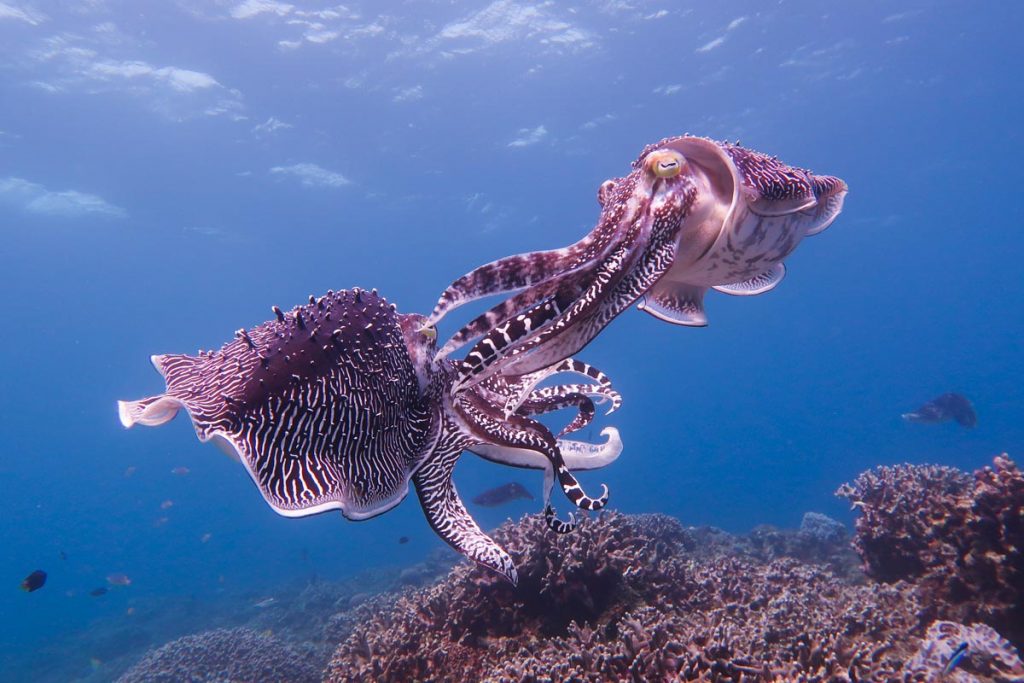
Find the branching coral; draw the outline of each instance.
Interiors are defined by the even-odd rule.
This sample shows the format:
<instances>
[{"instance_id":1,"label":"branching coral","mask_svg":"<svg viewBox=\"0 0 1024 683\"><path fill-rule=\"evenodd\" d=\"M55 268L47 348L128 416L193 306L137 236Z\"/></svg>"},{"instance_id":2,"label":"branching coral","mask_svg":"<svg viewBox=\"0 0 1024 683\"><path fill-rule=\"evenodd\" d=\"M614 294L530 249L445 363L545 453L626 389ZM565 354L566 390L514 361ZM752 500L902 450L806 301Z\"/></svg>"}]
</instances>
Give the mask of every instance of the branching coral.
<instances>
[{"instance_id":1,"label":"branching coral","mask_svg":"<svg viewBox=\"0 0 1024 683\"><path fill-rule=\"evenodd\" d=\"M895 587L850 586L824 569L786 558L770 562L724 557L696 559L684 549L694 540L676 520L658 515L636 517L610 513L582 525L574 535L550 535L541 519L532 517L503 526L495 535L521 568L517 589L482 570L462 565L435 587L403 595L389 610L367 609L350 637L338 647L327 673L327 681L481 680L498 681L583 680L602 681L637 680L895 680L911 647L903 635L916 624L917 605Z\"/></svg>"},{"instance_id":2,"label":"branching coral","mask_svg":"<svg viewBox=\"0 0 1024 683\"><path fill-rule=\"evenodd\" d=\"M256 681L263 683L310 683L320 680L319 669L310 663L304 654L286 645L274 636L243 628L216 630L180 638L150 652L118 679L118 683L213 683L250 683Z\"/></svg>"},{"instance_id":3,"label":"branching coral","mask_svg":"<svg viewBox=\"0 0 1024 683\"><path fill-rule=\"evenodd\" d=\"M1006 455L996 456L993 465L976 471L973 477L948 467L906 465L878 468L841 487L836 494L850 499L861 514L856 523L855 545L870 576L882 581L912 581L927 608L921 616L925 623L938 617L963 622L982 620L1018 644L1024 643L1024 475Z\"/></svg>"}]
</instances>

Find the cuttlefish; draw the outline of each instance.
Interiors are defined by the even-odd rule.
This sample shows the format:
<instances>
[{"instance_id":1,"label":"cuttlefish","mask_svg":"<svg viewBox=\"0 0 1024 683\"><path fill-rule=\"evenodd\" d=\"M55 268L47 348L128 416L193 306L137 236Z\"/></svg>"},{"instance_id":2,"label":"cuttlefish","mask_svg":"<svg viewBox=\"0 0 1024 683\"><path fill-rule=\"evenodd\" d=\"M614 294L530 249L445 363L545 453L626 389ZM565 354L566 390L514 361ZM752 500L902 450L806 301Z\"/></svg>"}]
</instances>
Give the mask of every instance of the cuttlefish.
<instances>
[{"instance_id":1,"label":"cuttlefish","mask_svg":"<svg viewBox=\"0 0 1024 683\"><path fill-rule=\"evenodd\" d=\"M902 415L903 419L910 422L931 423L937 423L952 420L967 428L974 428L977 424L977 415L970 401L961 394L950 392L937 397L927 402L914 411Z\"/></svg>"},{"instance_id":2,"label":"cuttlefish","mask_svg":"<svg viewBox=\"0 0 1024 683\"><path fill-rule=\"evenodd\" d=\"M460 368L455 390L475 384L496 372L518 374L533 372L576 354L619 314L632 305L661 320L681 326L706 326L704 297L709 289L736 296L753 296L773 290L785 276L785 259L805 237L825 231L840 213L848 187L842 180L785 165L775 158L734 144L689 136L669 138L645 148L625 176L605 181L597 191L601 212L595 229L573 245L559 249L521 254L490 262L457 279L444 291L425 325L432 328L454 309L470 301L496 294L515 293L459 329L438 352L443 358L477 338Z\"/></svg>"},{"instance_id":3,"label":"cuttlefish","mask_svg":"<svg viewBox=\"0 0 1024 683\"><path fill-rule=\"evenodd\" d=\"M597 469L615 460L623 448L617 430L608 426L602 433L606 442L595 444L560 438L587 425L595 415L595 400L616 409L622 401L603 372L572 358L527 374L496 373L466 390L452 391L459 372L457 362L436 359L436 332L424 326L424 315L401 314L375 291L353 290L327 293L287 312L274 307L274 319L240 331L217 351L152 356L152 363L166 381L166 392L146 399L118 402L122 425L163 425L185 409L201 442L212 441L242 463L268 504L280 514L294 518L336 509L351 520L364 520L390 510L406 497L411 479L429 524L441 538L464 555L516 582L518 573L509 555L479 528L467 511L452 482L453 468L465 449L498 463L545 471L544 503L549 526L563 532L573 526L555 519L549 496L556 478L571 502L583 509L600 509L607 499L607 490L597 499L586 496L570 470ZM577 411L557 437L533 417L568 407ZM566 373L584 378L581 383L538 385L547 379Z\"/></svg>"}]
</instances>

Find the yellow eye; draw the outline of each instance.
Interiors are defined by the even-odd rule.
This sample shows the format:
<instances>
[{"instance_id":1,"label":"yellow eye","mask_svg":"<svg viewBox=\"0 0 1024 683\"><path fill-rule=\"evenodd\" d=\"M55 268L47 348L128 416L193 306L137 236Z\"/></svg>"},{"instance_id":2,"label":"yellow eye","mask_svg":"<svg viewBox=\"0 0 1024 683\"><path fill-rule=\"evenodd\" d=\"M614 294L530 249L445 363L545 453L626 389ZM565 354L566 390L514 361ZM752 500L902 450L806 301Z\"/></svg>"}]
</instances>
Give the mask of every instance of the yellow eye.
<instances>
[{"instance_id":1,"label":"yellow eye","mask_svg":"<svg viewBox=\"0 0 1024 683\"><path fill-rule=\"evenodd\" d=\"M423 326L418 331L429 339L434 340L437 338L437 331L435 327Z\"/></svg>"},{"instance_id":2,"label":"yellow eye","mask_svg":"<svg viewBox=\"0 0 1024 683\"><path fill-rule=\"evenodd\" d=\"M671 178L681 174L686 159L680 154L674 151L668 150L660 150L651 153L648 157L647 162L648 169L656 176L662 178Z\"/></svg>"}]
</instances>

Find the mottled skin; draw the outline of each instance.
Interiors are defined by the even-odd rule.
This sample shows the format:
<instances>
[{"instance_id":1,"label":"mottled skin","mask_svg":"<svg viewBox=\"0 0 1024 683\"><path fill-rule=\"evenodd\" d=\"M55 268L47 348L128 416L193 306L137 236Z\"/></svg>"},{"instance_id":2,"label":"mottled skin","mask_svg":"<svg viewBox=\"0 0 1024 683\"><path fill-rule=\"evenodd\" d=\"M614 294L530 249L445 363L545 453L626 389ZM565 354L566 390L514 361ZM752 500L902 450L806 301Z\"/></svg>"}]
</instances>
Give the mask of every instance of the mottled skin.
<instances>
[{"instance_id":1,"label":"mottled skin","mask_svg":"<svg viewBox=\"0 0 1024 683\"><path fill-rule=\"evenodd\" d=\"M585 509L601 509L608 495L593 500L584 494L569 469L594 469L614 460L622 448L616 431L608 427L606 444L590 444L560 439L531 417L572 406L578 413L562 433L581 429L595 416L594 398L617 408L621 399L602 372L571 359L528 375L497 374L472 387L453 391L458 374L456 362L436 359L436 333L423 327L424 316L400 314L374 291L330 292L286 313L274 307L275 319L238 333L218 351L154 356L152 362L168 383L165 394L118 404L124 426L164 424L185 408L201 441L214 441L242 463L272 509L288 517L339 509L349 519L368 519L401 503L412 480L429 523L446 542L476 561L516 581L516 572L509 555L477 527L457 494L450 475L463 451L470 450L499 463L546 471L545 506L550 527L561 532L573 527L555 519L547 499L555 474L571 502ZM536 387L541 380L565 371L582 376L593 382Z\"/></svg>"},{"instance_id":2,"label":"mottled skin","mask_svg":"<svg viewBox=\"0 0 1024 683\"><path fill-rule=\"evenodd\" d=\"M455 281L444 291L427 324L433 326L457 306L488 295L517 292L457 331L438 353L443 358L478 337L462 365L455 391L477 383L495 373L525 374L547 367L578 352L620 313L632 304L669 323L690 326L706 325L702 296L710 288L734 295L757 295L776 286L785 272L782 261L805 237L825 230L841 210L847 186L840 180L784 165L775 158L732 144L683 135L645 147L628 175L604 182L597 193L602 209L596 227L580 241L566 248L507 257L480 267Z\"/></svg>"}]
</instances>

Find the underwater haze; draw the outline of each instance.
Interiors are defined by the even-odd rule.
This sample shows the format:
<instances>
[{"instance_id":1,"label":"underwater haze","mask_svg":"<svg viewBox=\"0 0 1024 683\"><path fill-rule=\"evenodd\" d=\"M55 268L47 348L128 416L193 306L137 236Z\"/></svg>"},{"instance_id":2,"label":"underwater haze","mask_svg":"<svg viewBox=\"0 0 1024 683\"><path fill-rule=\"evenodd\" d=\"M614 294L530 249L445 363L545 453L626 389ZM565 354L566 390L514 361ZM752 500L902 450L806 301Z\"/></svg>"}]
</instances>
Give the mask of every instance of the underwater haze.
<instances>
[{"instance_id":1,"label":"underwater haze","mask_svg":"<svg viewBox=\"0 0 1024 683\"><path fill-rule=\"evenodd\" d=\"M590 231L598 217L597 189L604 180L624 175L646 144L685 133L739 142L801 168L842 178L850 189L843 212L829 231L807 240L787 261L788 276L776 290L758 297L708 296L706 329L671 326L630 309L578 356L608 373L625 399L622 409L581 436L595 440L607 424L619 428L625 448L615 464L579 477L589 490L608 484L612 510L673 514L685 524L744 531L762 523L795 528L807 510L852 520L835 488L876 464L939 462L969 471L1024 447L1024 278L1022 84L1024 5L1014 2L514 2L332 2L237 0L155 2L0 0L0 280L6 325L0 340L0 577L0 679L15 681L108 680L119 672L105 664L153 646L134 618L182 605L174 636L202 629L230 595L249 609L284 586L414 564L444 545L427 524L414 496L384 516L353 524L336 512L294 520L273 513L240 465L198 440L185 416L159 430L121 428L115 402L164 390L149 355L217 348L234 334L329 289L376 288L403 312L429 313L446 285L478 265L507 255L568 245ZM485 530L541 508L541 474L492 464L466 453L456 469L456 484L466 500L492 487L520 481L535 497L470 511ZM978 426L909 423L900 417L947 391L965 394L977 410ZM442 321L441 341L472 317L461 309ZM48 573L45 587L19 591L20 581L38 568ZM110 633L101 652L82 633Z\"/></svg>"}]
</instances>

